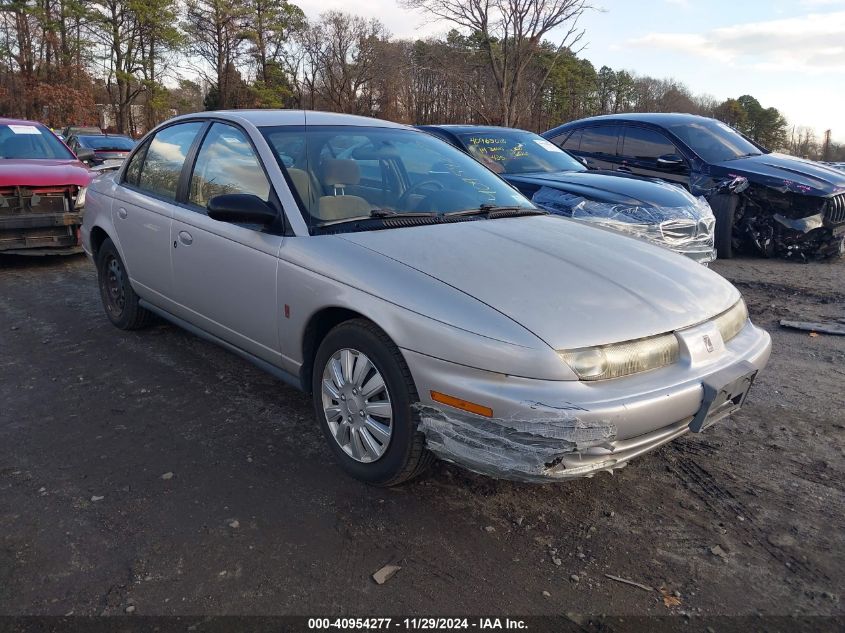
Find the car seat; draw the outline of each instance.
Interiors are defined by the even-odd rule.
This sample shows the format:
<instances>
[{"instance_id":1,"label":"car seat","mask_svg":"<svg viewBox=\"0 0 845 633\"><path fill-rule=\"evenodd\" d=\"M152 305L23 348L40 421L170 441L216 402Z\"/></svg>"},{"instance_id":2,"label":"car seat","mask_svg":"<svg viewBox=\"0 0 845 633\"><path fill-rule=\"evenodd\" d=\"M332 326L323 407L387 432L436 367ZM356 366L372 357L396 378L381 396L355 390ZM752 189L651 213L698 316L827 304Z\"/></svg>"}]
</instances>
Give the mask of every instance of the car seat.
<instances>
[{"instance_id":1,"label":"car seat","mask_svg":"<svg viewBox=\"0 0 845 633\"><path fill-rule=\"evenodd\" d=\"M317 216L324 221L331 221L370 215L371 205L362 197L345 194L345 188L359 184L360 180L360 171L358 165L354 160L344 159L325 159L322 165L322 182L325 188L333 191L332 195L321 196L318 201Z\"/></svg>"}]
</instances>

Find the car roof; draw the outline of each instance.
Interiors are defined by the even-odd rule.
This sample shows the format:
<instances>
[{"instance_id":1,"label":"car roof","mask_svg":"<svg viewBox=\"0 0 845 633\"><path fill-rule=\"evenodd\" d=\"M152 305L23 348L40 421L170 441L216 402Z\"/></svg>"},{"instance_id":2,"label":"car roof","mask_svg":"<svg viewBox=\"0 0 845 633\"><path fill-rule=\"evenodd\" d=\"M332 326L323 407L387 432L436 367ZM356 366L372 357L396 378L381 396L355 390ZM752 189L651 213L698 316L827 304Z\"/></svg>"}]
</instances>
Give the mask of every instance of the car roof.
<instances>
[{"instance_id":1,"label":"car roof","mask_svg":"<svg viewBox=\"0 0 845 633\"><path fill-rule=\"evenodd\" d=\"M214 118L236 122L247 122L259 127L286 125L320 125L334 125L380 127L407 129L414 129L408 126L385 120L348 114L318 111L271 109L264 109L252 110L244 109L242 110L226 110L199 112L176 117L167 121L168 123L199 118Z\"/></svg>"},{"instance_id":2,"label":"car roof","mask_svg":"<svg viewBox=\"0 0 845 633\"><path fill-rule=\"evenodd\" d=\"M131 137L125 134L109 133L103 133L99 134L88 132L77 132L72 135L78 138L101 138L99 137L125 138L131 140Z\"/></svg>"},{"instance_id":3,"label":"car roof","mask_svg":"<svg viewBox=\"0 0 845 633\"><path fill-rule=\"evenodd\" d=\"M533 133L517 128L499 126L479 125L445 124L440 125L421 125L416 127L423 130L433 130L437 129L447 131L455 134L470 133L493 133L506 131L510 132Z\"/></svg>"},{"instance_id":4,"label":"car roof","mask_svg":"<svg viewBox=\"0 0 845 633\"><path fill-rule=\"evenodd\" d=\"M35 121L22 119L8 118L0 118L0 125L44 125L39 122Z\"/></svg>"},{"instance_id":5,"label":"car roof","mask_svg":"<svg viewBox=\"0 0 845 633\"><path fill-rule=\"evenodd\" d=\"M712 118L703 116L685 113L626 113L620 114L602 115L581 119L563 124L558 127L567 128L578 124L579 126L590 123L607 122L639 122L648 123L661 126L673 125L681 123L691 123L699 121L712 121Z\"/></svg>"}]
</instances>

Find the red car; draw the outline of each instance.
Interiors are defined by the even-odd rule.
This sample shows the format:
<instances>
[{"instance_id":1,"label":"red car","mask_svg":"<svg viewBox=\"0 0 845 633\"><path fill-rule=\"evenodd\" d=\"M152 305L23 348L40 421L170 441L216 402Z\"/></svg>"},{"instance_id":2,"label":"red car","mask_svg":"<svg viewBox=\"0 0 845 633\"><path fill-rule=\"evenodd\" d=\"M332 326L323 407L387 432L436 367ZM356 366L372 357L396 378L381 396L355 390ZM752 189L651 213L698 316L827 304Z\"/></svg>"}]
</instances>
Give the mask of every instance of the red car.
<instances>
[{"instance_id":1,"label":"red car","mask_svg":"<svg viewBox=\"0 0 845 633\"><path fill-rule=\"evenodd\" d=\"M78 229L81 224L86 188L94 175L81 161L87 157L83 153L78 157L46 127L37 122L0 118L0 254L63 254L79 252Z\"/></svg>"}]
</instances>

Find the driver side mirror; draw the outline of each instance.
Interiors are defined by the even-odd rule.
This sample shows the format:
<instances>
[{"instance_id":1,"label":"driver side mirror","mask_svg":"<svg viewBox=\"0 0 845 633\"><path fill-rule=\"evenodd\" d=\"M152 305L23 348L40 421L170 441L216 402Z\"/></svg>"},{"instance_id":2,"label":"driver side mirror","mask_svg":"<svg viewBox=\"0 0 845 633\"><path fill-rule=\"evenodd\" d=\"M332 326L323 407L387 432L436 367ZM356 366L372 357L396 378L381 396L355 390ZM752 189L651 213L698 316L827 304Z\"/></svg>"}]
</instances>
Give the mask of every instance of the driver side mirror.
<instances>
[{"instance_id":1,"label":"driver side mirror","mask_svg":"<svg viewBox=\"0 0 845 633\"><path fill-rule=\"evenodd\" d=\"M79 148L76 152L77 158L82 162L89 163L94 160L95 154L94 150L87 148Z\"/></svg>"},{"instance_id":2,"label":"driver side mirror","mask_svg":"<svg viewBox=\"0 0 845 633\"><path fill-rule=\"evenodd\" d=\"M276 220L278 214L272 206L254 194L223 194L212 197L207 203L207 212L209 217L222 222L269 225Z\"/></svg>"}]
</instances>

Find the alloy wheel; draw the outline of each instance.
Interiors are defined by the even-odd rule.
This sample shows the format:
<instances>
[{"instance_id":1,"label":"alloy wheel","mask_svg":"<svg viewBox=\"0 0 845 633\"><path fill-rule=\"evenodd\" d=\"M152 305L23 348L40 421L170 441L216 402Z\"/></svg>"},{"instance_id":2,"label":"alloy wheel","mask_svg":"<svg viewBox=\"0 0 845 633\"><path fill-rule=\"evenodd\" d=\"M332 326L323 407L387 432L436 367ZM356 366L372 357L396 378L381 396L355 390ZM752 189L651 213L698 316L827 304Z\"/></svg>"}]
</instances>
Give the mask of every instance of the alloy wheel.
<instances>
[{"instance_id":1,"label":"alloy wheel","mask_svg":"<svg viewBox=\"0 0 845 633\"><path fill-rule=\"evenodd\" d=\"M327 362L322 375L322 405L329 428L334 439L347 455L362 464L377 461L387 450L393 431L393 411L390 395L382 375L369 358L361 352L353 349L342 349L335 352Z\"/></svg>"}]
</instances>

